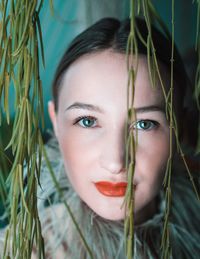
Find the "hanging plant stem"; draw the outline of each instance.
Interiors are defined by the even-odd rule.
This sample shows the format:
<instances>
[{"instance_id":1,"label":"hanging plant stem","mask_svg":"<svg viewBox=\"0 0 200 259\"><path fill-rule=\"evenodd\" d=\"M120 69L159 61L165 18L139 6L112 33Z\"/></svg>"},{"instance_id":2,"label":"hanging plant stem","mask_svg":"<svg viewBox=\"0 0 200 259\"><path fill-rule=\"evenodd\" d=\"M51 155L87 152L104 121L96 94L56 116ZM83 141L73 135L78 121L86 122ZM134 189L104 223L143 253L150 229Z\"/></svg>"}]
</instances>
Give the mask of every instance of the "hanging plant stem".
<instances>
[{"instance_id":1,"label":"hanging plant stem","mask_svg":"<svg viewBox=\"0 0 200 259\"><path fill-rule=\"evenodd\" d=\"M167 165L167 169L165 175L164 183L165 193L165 200L166 206L164 220L164 224L163 229L161 246L162 250L162 257L163 259L167 259L171 257L170 233L169 222L170 211L171 205L171 178L172 168L173 146L173 135L175 127L174 119L173 104L174 81L174 0L172 0L172 18L171 22L172 26L171 53L171 60L170 87L169 97L168 108L169 117L170 139L170 151L168 160Z\"/></svg>"},{"instance_id":2,"label":"hanging plant stem","mask_svg":"<svg viewBox=\"0 0 200 259\"><path fill-rule=\"evenodd\" d=\"M135 31L136 26L135 21L135 13L137 1L131 0L130 3L130 33L128 39L126 52L127 62L128 77L127 92L127 121L125 133L126 145L126 160L127 176L127 180L128 184L125 196L124 203L126 211L126 216L124 225L125 241L125 245L126 255L128 259L132 259L134 256L134 246L133 248L134 240L134 190L133 181L135 166L135 152L137 144L137 140L136 140L134 135L129 128L132 123L136 118L135 110L133 108L134 97L135 87L135 78L137 67L138 56L138 52Z\"/></svg>"},{"instance_id":3,"label":"hanging plant stem","mask_svg":"<svg viewBox=\"0 0 200 259\"><path fill-rule=\"evenodd\" d=\"M44 145L43 148L43 152L45 161L49 170L49 172L51 176L52 180L54 183L55 187L59 194L60 198L62 201L70 217L71 218L74 225L78 233L79 234L82 241L91 259L94 259L92 252L90 248L87 243L86 239L85 239L80 227L78 224L72 211L66 200L65 201L64 196L62 190L59 185L59 183L56 178L55 176L55 172L54 172L50 162L46 151ZM40 139L41 143L42 141L42 136Z\"/></svg>"},{"instance_id":4,"label":"hanging plant stem","mask_svg":"<svg viewBox=\"0 0 200 259\"><path fill-rule=\"evenodd\" d=\"M37 247L38 254L38 258L44 258L44 244L37 207L37 189L40 173L40 164L42 152L42 145L38 145L40 136L40 125L44 125L43 112L43 105L42 86L40 78L39 65L39 48L38 44L40 45L42 61L44 65L44 54L41 28L39 18L39 13L43 4L44 0L35 0L31 1L23 0L9 1L1 1L1 23L0 46L0 99L4 109L1 113L1 118L3 111L6 117L7 123L10 124L9 97L9 89L13 86L15 97L15 114L14 123L12 129L12 135L7 147L12 149L14 160L8 177L6 183L9 188L7 213L9 216L9 225L6 232L6 238L4 248L4 258L10 257L13 258L27 259L31 257L33 245Z\"/></svg>"}]
</instances>

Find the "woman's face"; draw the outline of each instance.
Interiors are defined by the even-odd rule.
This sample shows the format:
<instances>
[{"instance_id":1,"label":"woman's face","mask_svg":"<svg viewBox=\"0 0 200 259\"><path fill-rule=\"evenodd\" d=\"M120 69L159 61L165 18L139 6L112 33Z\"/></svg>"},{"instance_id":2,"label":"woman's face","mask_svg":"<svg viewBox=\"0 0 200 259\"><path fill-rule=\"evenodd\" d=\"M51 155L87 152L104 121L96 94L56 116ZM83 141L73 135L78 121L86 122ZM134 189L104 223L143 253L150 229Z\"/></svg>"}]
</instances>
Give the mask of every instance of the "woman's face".
<instances>
[{"instance_id":1,"label":"woman's face","mask_svg":"<svg viewBox=\"0 0 200 259\"><path fill-rule=\"evenodd\" d=\"M55 114L53 102L49 102L49 112L59 144L67 175L73 187L83 201L101 217L112 220L122 220L125 216L125 209L123 204L127 181L127 174L124 163L125 149L125 126L127 118L127 85L128 79L125 55L106 50L101 52L84 56L72 64L64 76L59 96L58 110ZM136 113L136 118L130 126L130 131L133 135L137 130L138 142L135 156L136 162L133 181L135 193L135 217L136 223L142 222L155 211L155 198L161 187L169 152L169 126L165 116L163 97L158 85L157 89L152 89L148 73L147 62L145 56L140 56L135 86L134 106Z\"/></svg>"}]
</instances>

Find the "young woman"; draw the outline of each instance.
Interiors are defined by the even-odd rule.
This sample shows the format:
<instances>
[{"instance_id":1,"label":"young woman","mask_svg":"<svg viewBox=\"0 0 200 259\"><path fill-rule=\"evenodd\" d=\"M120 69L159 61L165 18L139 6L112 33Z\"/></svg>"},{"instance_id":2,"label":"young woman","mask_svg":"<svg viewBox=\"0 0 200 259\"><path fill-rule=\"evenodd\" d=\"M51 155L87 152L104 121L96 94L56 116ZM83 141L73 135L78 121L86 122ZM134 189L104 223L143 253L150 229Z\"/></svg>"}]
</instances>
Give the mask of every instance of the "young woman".
<instances>
[{"instance_id":1,"label":"young woman","mask_svg":"<svg viewBox=\"0 0 200 259\"><path fill-rule=\"evenodd\" d=\"M53 84L53 100L49 102L49 113L53 126L56 138L52 138L46 146L48 155L56 177L64 196L60 198L45 161L43 161L41 177L41 188L38 193L38 205L43 231L47 258L91 258L63 202L64 199L70 207L94 258L102 259L125 258L124 241L124 222L126 211L123 203L127 185L127 171L125 165L125 128L127 121L127 87L128 77L126 51L127 41L130 30L130 20L121 21L110 18L101 20L76 37L64 54L58 66ZM162 258L160 249L165 207L164 194L162 184L170 151L170 129L165 110L165 99L160 81L157 72L155 78L156 86L152 87L149 72L146 47L141 39L147 40L148 32L144 21L137 18L137 29L141 35L138 39L138 59L133 56L133 65L136 72L134 99L134 105L128 107L136 112L132 122L128 125L129 134L137 135L137 146L135 156L135 170L133 180L135 202L134 207L134 215L135 233L134 244L135 258ZM181 159L176 158L172 174L172 206L169 220L170 242L172 250L172 258L198 258L200 253L199 236L199 221L198 216L199 206L184 168L180 166ZM170 89L171 41L163 36L158 30L152 27L152 36L160 71L167 95ZM187 78L181 60L175 49L174 62L174 109L178 125L180 137L182 132L181 123L184 110L183 104ZM173 147L176 154L175 140Z\"/></svg>"}]
</instances>

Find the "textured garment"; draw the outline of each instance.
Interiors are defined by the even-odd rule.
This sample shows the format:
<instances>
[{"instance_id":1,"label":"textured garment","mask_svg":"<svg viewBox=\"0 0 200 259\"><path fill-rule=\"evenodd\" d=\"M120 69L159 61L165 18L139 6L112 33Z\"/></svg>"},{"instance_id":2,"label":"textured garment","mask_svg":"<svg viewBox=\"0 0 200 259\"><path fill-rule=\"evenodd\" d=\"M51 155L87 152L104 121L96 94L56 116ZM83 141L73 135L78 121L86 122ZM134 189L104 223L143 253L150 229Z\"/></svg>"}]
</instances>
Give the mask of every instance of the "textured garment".
<instances>
[{"instance_id":1,"label":"textured garment","mask_svg":"<svg viewBox=\"0 0 200 259\"><path fill-rule=\"evenodd\" d=\"M83 235L95 259L125 259L124 238L124 226L123 221L111 221L103 219L94 213L77 195L70 184L67 178L56 140L53 137L46 146L46 150L57 180L64 196L62 199L67 202L73 213ZM55 259L87 259L91 258L81 239L81 238L66 208L59 195L48 169L45 161L43 159L40 183L42 187L38 187L38 208L41 221L43 234L45 241L46 259ZM180 258L196 259L200 258L200 222L199 217L200 209L200 205L195 196L190 183L185 174L177 175L172 178L172 202L169 223L170 243L172 250L171 258L179 259ZM134 250L134 259L154 259L161 258L161 251L160 249L165 207L164 194L161 189L158 200L158 211L154 216L139 226L135 226L134 242L133 246ZM33 254L33 259L38 258L36 251ZM3 253L1 248L0 254Z\"/></svg>"}]
</instances>

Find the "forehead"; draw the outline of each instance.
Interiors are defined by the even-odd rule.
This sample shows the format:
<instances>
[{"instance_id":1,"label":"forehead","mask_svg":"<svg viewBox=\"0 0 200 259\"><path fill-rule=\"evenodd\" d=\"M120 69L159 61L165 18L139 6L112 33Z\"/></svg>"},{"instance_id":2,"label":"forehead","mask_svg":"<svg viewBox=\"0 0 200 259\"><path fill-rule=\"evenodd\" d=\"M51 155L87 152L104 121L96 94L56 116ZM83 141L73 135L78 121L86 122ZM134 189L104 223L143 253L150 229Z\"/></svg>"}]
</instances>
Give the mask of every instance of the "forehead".
<instances>
[{"instance_id":1,"label":"forehead","mask_svg":"<svg viewBox=\"0 0 200 259\"><path fill-rule=\"evenodd\" d=\"M73 101L85 102L85 101L93 103L103 101L103 104L109 106L110 100L112 104L114 103L126 106L127 98L127 93L128 77L126 55L124 54L116 53L110 50L100 52L83 56L73 63L69 68L65 74L62 83L59 100L59 103L63 101L67 104ZM134 107L138 107L147 105L160 104L163 102L162 92L159 82L153 90L150 81L148 69L147 60L144 55L139 55L138 62L136 80L135 79ZM135 64L134 65L136 68L136 60L134 60ZM131 84L130 88L132 88Z\"/></svg>"}]
</instances>

